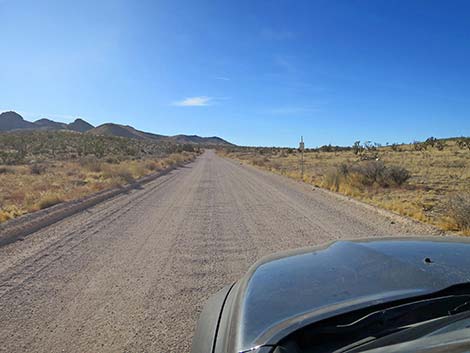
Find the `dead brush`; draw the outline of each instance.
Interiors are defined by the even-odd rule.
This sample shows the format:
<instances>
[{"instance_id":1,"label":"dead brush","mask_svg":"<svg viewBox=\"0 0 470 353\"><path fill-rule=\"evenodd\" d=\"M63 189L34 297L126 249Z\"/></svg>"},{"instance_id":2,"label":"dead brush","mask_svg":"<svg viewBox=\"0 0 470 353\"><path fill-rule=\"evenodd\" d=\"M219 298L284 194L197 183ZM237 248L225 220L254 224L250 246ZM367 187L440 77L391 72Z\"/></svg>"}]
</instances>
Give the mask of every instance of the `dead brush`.
<instances>
[{"instance_id":1,"label":"dead brush","mask_svg":"<svg viewBox=\"0 0 470 353\"><path fill-rule=\"evenodd\" d=\"M168 165L176 165L180 164L184 161L184 157L180 154L172 153L166 160L168 161Z\"/></svg>"},{"instance_id":2,"label":"dead brush","mask_svg":"<svg viewBox=\"0 0 470 353\"><path fill-rule=\"evenodd\" d=\"M22 215L25 212L23 212L17 207L13 205L9 205L11 206L4 207L3 209L0 209L0 223L4 222L8 220Z\"/></svg>"},{"instance_id":3,"label":"dead brush","mask_svg":"<svg viewBox=\"0 0 470 353\"><path fill-rule=\"evenodd\" d=\"M258 157L254 159L253 158L252 164L256 166L265 167L268 162L269 164L270 160L268 157Z\"/></svg>"},{"instance_id":4,"label":"dead brush","mask_svg":"<svg viewBox=\"0 0 470 353\"><path fill-rule=\"evenodd\" d=\"M470 232L470 193L464 194L455 194L450 197L447 203L447 213L450 218L454 221L459 230L466 232Z\"/></svg>"},{"instance_id":5,"label":"dead brush","mask_svg":"<svg viewBox=\"0 0 470 353\"><path fill-rule=\"evenodd\" d=\"M103 176L104 178L109 180L114 183L120 185L134 182L135 180L130 169L127 166L123 165L117 165L113 166L107 165L109 166L106 166L103 172Z\"/></svg>"},{"instance_id":6,"label":"dead brush","mask_svg":"<svg viewBox=\"0 0 470 353\"><path fill-rule=\"evenodd\" d=\"M85 168L86 169L91 172L97 173L102 172L103 168L103 163L95 157L93 156L88 156L83 158L82 158L79 163L81 167Z\"/></svg>"},{"instance_id":7,"label":"dead brush","mask_svg":"<svg viewBox=\"0 0 470 353\"><path fill-rule=\"evenodd\" d=\"M53 194L47 194L41 198L37 203L36 205L38 209L43 209L51 207L64 201L63 197Z\"/></svg>"},{"instance_id":8,"label":"dead brush","mask_svg":"<svg viewBox=\"0 0 470 353\"><path fill-rule=\"evenodd\" d=\"M342 174L339 170L340 169L334 169L332 168L327 171L323 177L322 181L321 186L326 188L332 191L338 192L341 184L342 184L346 176Z\"/></svg>"},{"instance_id":9,"label":"dead brush","mask_svg":"<svg viewBox=\"0 0 470 353\"><path fill-rule=\"evenodd\" d=\"M151 160L146 162L144 167L149 170L154 171L159 170L161 166L160 163L159 163L155 161Z\"/></svg>"}]
</instances>

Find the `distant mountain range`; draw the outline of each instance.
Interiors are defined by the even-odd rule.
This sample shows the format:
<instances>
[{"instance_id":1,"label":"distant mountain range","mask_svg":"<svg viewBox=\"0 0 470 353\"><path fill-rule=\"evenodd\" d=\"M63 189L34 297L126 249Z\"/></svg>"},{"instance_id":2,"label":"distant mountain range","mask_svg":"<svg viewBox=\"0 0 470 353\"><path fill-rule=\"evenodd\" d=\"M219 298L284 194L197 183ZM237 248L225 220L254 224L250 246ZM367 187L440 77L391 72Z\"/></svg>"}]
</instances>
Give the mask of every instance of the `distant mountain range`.
<instances>
[{"instance_id":1,"label":"distant mountain range","mask_svg":"<svg viewBox=\"0 0 470 353\"><path fill-rule=\"evenodd\" d=\"M21 115L12 111L0 113L0 132L27 130L66 130L95 135L112 136L116 136L150 141L183 144L190 144L222 146L233 145L220 137L202 137L195 135L181 135L169 136L161 135L140 131L130 126L111 123L103 124L95 127L82 119L77 119L73 122L68 124L54 121L49 119L43 118L33 122L25 121Z\"/></svg>"}]
</instances>

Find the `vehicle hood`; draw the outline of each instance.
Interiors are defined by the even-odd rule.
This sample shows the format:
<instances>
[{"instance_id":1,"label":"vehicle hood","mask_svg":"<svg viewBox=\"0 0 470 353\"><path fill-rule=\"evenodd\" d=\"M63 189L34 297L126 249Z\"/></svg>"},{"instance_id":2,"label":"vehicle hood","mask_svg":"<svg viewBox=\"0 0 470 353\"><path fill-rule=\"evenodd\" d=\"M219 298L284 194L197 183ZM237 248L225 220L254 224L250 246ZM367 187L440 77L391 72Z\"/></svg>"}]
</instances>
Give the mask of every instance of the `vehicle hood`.
<instances>
[{"instance_id":1,"label":"vehicle hood","mask_svg":"<svg viewBox=\"0 0 470 353\"><path fill-rule=\"evenodd\" d=\"M324 246L277 254L263 259L254 265L232 289L231 318L227 323L227 328L231 342L225 347L235 347L237 352L241 352L265 345L274 345L282 338L300 328L312 323L347 312L390 301L437 292L453 285L470 282L470 242L463 238L439 237L433 238L382 238L378 240L361 240L333 242Z\"/></svg>"}]
</instances>

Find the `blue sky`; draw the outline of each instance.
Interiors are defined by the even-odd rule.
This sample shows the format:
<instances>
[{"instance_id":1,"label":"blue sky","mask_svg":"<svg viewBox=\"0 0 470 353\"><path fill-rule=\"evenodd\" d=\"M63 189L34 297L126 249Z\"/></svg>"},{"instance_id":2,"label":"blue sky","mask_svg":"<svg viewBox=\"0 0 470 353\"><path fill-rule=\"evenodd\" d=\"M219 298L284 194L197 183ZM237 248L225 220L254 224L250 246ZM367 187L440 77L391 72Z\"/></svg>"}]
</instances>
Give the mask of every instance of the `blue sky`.
<instances>
[{"instance_id":1,"label":"blue sky","mask_svg":"<svg viewBox=\"0 0 470 353\"><path fill-rule=\"evenodd\" d=\"M295 146L302 134L308 147L326 144L351 144L356 140L370 140L380 142L406 142L431 136L440 137L470 135L470 1L360 0L261 1L251 0L223 1L170 0L166 1L152 0L48 1L0 0L1 29L0 34L0 110L17 110L29 119L44 117L67 121L79 116L96 125L111 121L162 134L186 133L207 136L218 135L238 144Z\"/></svg>"}]
</instances>

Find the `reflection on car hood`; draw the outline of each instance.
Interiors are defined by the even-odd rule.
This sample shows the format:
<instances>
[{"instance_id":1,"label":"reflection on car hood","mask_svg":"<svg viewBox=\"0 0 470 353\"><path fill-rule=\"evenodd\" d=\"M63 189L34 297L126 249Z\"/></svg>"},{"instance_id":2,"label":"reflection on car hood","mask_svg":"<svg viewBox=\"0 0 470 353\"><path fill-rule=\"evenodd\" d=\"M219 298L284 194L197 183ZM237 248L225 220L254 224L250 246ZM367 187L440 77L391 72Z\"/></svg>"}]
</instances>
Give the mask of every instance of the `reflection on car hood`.
<instances>
[{"instance_id":1,"label":"reflection on car hood","mask_svg":"<svg viewBox=\"0 0 470 353\"><path fill-rule=\"evenodd\" d=\"M470 282L470 242L462 238L439 238L383 238L379 240L338 241L319 248L312 248L279 254L265 258L255 264L236 286L233 316L229 324L233 339L233 345L239 353L257 346L275 344L281 338L301 327L320 320L353 310L393 300L435 292L456 284Z\"/></svg>"}]
</instances>

